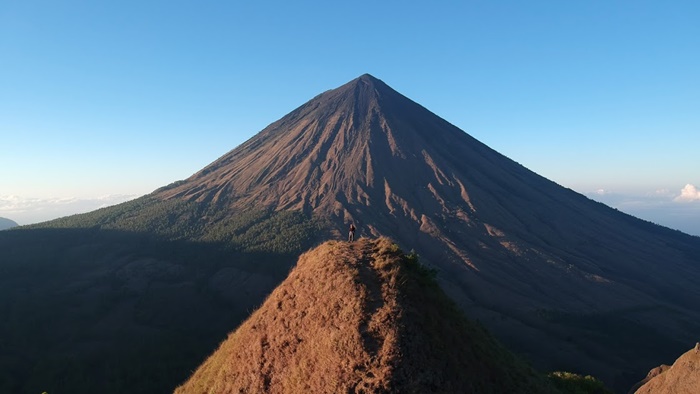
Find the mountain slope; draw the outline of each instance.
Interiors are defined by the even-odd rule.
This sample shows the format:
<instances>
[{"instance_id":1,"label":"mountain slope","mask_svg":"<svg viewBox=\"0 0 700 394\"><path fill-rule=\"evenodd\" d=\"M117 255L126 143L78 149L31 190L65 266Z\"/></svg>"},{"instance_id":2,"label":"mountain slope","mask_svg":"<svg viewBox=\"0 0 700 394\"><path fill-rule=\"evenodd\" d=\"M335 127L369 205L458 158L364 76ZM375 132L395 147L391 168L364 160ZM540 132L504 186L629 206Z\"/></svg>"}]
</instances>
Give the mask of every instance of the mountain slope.
<instances>
[{"instance_id":1,"label":"mountain slope","mask_svg":"<svg viewBox=\"0 0 700 394\"><path fill-rule=\"evenodd\" d=\"M403 393L410 392L513 393L554 392L545 381L493 340L485 331L464 319L426 272L412 258L404 256L388 239L362 240L354 243L330 241L304 254L286 280L275 289L260 308L229 337L176 392L180 394L210 392L224 393L245 392L288 393L311 392L370 392Z\"/></svg>"},{"instance_id":2,"label":"mountain slope","mask_svg":"<svg viewBox=\"0 0 700 394\"><path fill-rule=\"evenodd\" d=\"M318 95L189 178L124 204L0 234L0 312L9 317L0 323L0 346L14 356L0 359L10 383L0 388L12 392L29 381L28 392L52 388L42 382L67 381L69 376L94 391L104 378L125 383L168 371L141 392L162 391L182 380L171 377L192 368L226 333L283 278L301 252L325 239L343 237L349 221L356 222L358 235L389 236L407 250L414 249L425 263L437 269L440 286L471 318L478 319L501 340L544 370L563 370L598 376L611 386L624 390L652 367L682 352L696 340L700 319L700 239L645 222L595 202L543 178L488 147L370 75L364 75L340 87ZM180 359L167 356L185 335L192 349ZM111 355L128 348L145 366L119 361ZM74 373L64 369L66 352L89 373ZM164 275L152 267L163 264L178 274ZM129 328L112 330L106 322L116 322ZM51 321L54 329L47 333L40 321ZM56 368L58 378L43 376ZM94 300L107 303L108 308L95 306ZM64 385L58 391L81 391ZM46 340L36 346L36 336Z\"/></svg>"},{"instance_id":3,"label":"mountain slope","mask_svg":"<svg viewBox=\"0 0 700 394\"><path fill-rule=\"evenodd\" d=\"M494 292L504 295L502 303L519 307L573 308L597 311L600 302L623 309L647 299L648 285L662 293L694 283L685 273L690 267L694 276L700 274L692 253L698 250L699 239L636 220L552 183L492 150L367 74L339 88L319 95L179 185L156 193L157 198L208 202L230 210L264 206L276 210L297 210L330 219L340 229L349 221L357 221L372 235L387 234L421 251L429 261L440 261L445 254L454 265L442 263L440 267L460 276L460 282L468 282L475 297L459 297L463 302L493 300ZM689 306L699 305L700 290L685 295ZM660 269L659 260L670 261ZM549 284L533 289L537 282ZM639 279L645 283L644 289L639 288Z\"/></svg>"}]
</instances>

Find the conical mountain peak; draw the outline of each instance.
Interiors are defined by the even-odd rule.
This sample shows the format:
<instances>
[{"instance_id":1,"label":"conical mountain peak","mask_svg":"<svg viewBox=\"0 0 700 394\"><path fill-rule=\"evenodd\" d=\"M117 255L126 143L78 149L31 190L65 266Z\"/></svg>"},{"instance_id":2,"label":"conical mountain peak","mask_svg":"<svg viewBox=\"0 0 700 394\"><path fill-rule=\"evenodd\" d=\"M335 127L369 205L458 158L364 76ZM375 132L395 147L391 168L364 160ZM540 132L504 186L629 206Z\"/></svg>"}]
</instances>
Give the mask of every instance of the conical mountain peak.
<instances>
[{"instance_id":1,"label":"conical mountain peak","mask_svg":"<svg viewBox=\"0 0 700 394\"><path fill-rule=\"evenodd\" d=\"M361 80L368 82L380 81L379 79L375 77L368 73L365 73L363 74L356 79Z\"/></svg>"},{"instance_id":2,"label":"conical mountain peak","mask_svg":"<svg viewBox=\"0 0 700 394\"><path fill-rule=\"evenodd\" d=\"M391 88L380 80L367 73L339 87L321 94L266 128L248 141L224 156L177 187L160 193L165 199L177 196L199 201L215 201L241 207L251 204L263 204L274 209L299 209L309 212L322 210L335 216L342 221L353 217L345 203L359 203L364 205L371 199L389 200L394 199L387 192L393 187L401 189L411 188L417 174L433 178L436 173L433 167L444 159L453 161L471 151L491 151L477 141ZM450 187L461 189L457 182L449 181ZM410 165L420 174L405 172Z\"/></svg>"},{"instance_id":3,"label":"conical mountain peak","mask_svg":"<svg viewBox=\"0 0 700 394\"><path fill-rule=\"evenodd\" d=\"M386 104L393 101L411 101L387 85L382 81L369 74L364 74L335 89L326 92L311 100L307 105L312 104L320 105L326 113L337 111L348 114L353 114L357 119L365 117L373 113L382 113L385 109L381 109L381 104Z\"/></svg>"},{"instance_id":4,"label":"conical mountain peak","mask_svg":"<svg viewBox=\"0 0 700 394\"><path fill-rule=\"evenodd\" d=\"M349 85L362 85L369 86L376 89L383 89L387 88L392 89L381 80L371 75L371 74L366 73L347 83Z\"/></svg>"}]
</instances>

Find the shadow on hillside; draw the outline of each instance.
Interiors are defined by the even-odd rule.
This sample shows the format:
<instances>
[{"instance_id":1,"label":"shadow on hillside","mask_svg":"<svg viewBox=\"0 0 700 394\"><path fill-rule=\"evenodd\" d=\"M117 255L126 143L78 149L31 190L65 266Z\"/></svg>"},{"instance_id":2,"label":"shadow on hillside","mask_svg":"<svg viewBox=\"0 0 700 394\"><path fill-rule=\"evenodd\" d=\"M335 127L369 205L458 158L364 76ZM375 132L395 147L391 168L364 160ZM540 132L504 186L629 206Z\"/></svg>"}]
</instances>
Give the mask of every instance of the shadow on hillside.
<instances>
[{"instance_id":1,"label":"shadow on hillside","mask_svg":"<svg viewBox=\"0 0 700 394\"><path fill-rule=\"evenodd\" d=\"M146 393L170 391L185 379L228 333L244 319L287 274L298 255L237 250L230 244L166 240L150 234L92 229L20 229L0 232L0 317L0 392L57 392Z\"/></svg>"}]
</instances>

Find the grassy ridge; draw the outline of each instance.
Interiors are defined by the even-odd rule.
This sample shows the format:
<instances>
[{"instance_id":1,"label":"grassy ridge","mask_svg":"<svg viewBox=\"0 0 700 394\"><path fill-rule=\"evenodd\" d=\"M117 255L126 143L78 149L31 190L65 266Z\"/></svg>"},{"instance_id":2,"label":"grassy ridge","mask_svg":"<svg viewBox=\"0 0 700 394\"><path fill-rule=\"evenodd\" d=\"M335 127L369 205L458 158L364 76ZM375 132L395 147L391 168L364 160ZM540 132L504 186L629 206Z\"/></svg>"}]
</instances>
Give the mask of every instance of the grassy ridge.
<instances>
[{"instance_id":1,"label":"grassy ridge","mask_svg":"<svg viewBox=\"0 0 700 394\"><path fill-rule=\"evenodd\" d=\"M386 238L371 240L364 238L354 243L330 241L302 255L292 272L271 294L260 308L234 332L219 347L175 393L182 394L212 392L248 392L311 393L334 392L431 393L559 393L549 381L503 347L483 328L467 319L440 289L432 272L419 265L415 255L406 256Z\"/></svg>"}]
</instances>

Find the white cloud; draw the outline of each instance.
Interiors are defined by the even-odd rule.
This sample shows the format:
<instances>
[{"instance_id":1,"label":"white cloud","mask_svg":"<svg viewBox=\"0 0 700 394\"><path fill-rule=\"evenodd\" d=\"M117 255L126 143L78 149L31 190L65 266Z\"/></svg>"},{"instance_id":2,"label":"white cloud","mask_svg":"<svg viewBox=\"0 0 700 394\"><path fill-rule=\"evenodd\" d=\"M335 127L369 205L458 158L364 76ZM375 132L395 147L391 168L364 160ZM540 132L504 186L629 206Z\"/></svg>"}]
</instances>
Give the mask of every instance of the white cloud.
<instances>
[{"instance_id":1,"label":"white cloud","mask_svg":"<svg viewBox=\"0 0 700 394\"><path fill-rule=\"evenodd\" d=\"M110 195L91 198L62 197L50 198L40 198L11 195L0 195L0 217L4 217L12 220L22 225L36 223L46 221L65 216L92 211L104 207L121 203L139 197L135 195Z\"/></svg>"},{"instance_id":2,"label":"white cloud","mask_svg":"<svg viewBox=\"0 0 700 394\"><path fill-rule=\"evenodd\" d=\"M695 186L691 184L687 184L681 191L680 195L674 199L674 201L681 202L685 202L700 201L700 191Z\"/></svg>"}]
</instances>

